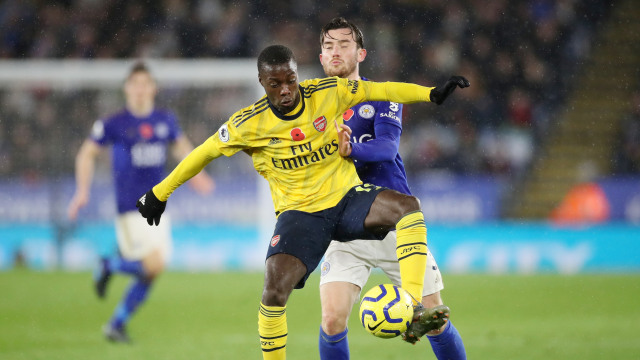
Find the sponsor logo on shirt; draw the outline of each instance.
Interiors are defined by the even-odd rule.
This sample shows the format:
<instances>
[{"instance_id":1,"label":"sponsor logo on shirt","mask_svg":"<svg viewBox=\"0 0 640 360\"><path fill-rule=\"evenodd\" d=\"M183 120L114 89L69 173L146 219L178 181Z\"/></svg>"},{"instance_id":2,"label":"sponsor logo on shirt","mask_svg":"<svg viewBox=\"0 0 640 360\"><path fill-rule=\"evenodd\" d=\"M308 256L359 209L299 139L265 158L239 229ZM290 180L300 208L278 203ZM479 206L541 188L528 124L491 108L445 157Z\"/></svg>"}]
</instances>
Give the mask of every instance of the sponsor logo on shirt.
<instances>
[{"instance_id":1,"label":"sponsor logo on shirt","mask_svg":"<svg viewBox=\"0 0 640 360\"><path fill-rule=\"evenodd\" d=\"M373 106L369 104L368 104L361 106L359 110L358 109L359 116L363 118L368 119L372 118L375 114L375 110Z\"/></svg>"},{"instance_id":2,"label":"sponsor logo on shirt","mask_svg":"<svg viewBox=\"0 0 640 360\"><path fill-rule=\"evenodd\" d=\"M388 112L390 113L383 113L379 116L382 118L383 117L387 117L395 120L399 122L400 122L400 118L393 112Z\"/></svg>"},{"instance_id":3,"label":"sponsor logo on shirt","mask_svg":"<svg viewBox=\"0 0 640 360\"><path fill-rule=\"evenodd\" d=\"M293 157L289 158L271 158L273 166L278 169L289 170L300 168L322 161L331 156L337 153L338 147L338 143L336 138L329 143L322 145L318 149L313 149L310 142L291 146L291 150Z\"/></svg>"},{"instance_id":4,"label":"sponsor logo on shirt","mask_svg":"<svg viewBox=\"0 0 640 360\"><path fill-rule=\"evenodd\" d=\"M275 247L278 243L280 240L280 235L277 235L273 236L270 242L271 247Z\"/></svg>"}]
</instances>

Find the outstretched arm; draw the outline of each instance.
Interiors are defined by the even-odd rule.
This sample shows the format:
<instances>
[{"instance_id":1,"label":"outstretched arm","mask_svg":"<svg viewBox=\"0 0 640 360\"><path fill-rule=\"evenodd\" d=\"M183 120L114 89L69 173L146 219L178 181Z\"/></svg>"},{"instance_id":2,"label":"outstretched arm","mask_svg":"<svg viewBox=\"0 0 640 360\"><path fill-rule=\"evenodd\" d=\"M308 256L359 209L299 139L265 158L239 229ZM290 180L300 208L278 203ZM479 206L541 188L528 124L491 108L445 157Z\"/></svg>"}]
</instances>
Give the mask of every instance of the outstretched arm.
<instances>
[{"instance_id":1,"label":"outstretched arm","mask_svg":"<svg viewBox=\"0 0 640 360\"><path fill-rule=\"evenodd\" d=\"M465 78L461 76L453 76L442 86L440 86L433 89L430 94L430 100L435 103L439 105L443 103L450 94L458 87L465 88L470 86L470 82Z\"/></svg>"},{"instance_id":2,"label":"outstretched arm","mask_svg":"<svg viewBox=\"0 0 640 360\"><path fill-rule=\"evenodd\" d=\"M166 206L166 202L171 194L180 186L200 172L207 164L222 154L214 144L212 138L209 139L189 153L165 179L150 190L139 199L136 204L142 216L146 218L149 225L155 224L158 225L162 214Z\"/></svg>"},{"instance_id":3,"label":"outstretched arm","mask_svg":"<svg viewBox=\"0 0 640 360\"><path fill-rule=\"evenodd\" d=\"M346 82L346 92L354 95L349 98L347 105L351 107L361 102L368 101L390 101L404 104L408 104L420 102L433 102L440 104L458 87L464 88L470 86L469 80L461 76L452 76L444 85L437 87L427 87L411 83L391 82L385 82L379 83L368 81L356 81L350 80Z\"/></svg>"}]
</instances>

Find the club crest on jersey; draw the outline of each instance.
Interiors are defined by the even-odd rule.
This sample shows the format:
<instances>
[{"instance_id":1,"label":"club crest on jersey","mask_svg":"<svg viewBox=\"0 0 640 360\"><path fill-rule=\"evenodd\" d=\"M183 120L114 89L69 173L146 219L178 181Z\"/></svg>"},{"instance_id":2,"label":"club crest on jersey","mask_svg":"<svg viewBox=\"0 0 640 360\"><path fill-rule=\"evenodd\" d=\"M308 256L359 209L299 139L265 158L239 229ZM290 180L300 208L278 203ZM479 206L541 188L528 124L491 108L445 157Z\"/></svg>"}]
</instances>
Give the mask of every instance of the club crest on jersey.
<instances>
[{"instance_id":1,"label":"club crest on jersey","mask_svg":"<svg viewBox=\"0 0 640 360\"><path fill-rule=\"evenodd\" d=\"M228 142L230 137L227 124L223 124L219 129L218 133L221 141L226 143L227 142Z\"/></svg>"},{"instance_id":2,"label":"club crest on jersey","mask_svg":"<svg viewBox=\"0 0 640 360\"><path fill-rule=\"evenodd\" d=\"M270 242L271 247L275 247L278 243L280 240L280 235L277 235L273 236Z\"/></svg>"},{"instance_id":3,"label":"club crest on jersey","mask_svg":"<svg viewBox=\"0 0 640 360\"><path fill-rule=\"evenodd\" d=\"M168 137L169 133L169 128L167 124L163 122L164 123L158 123L155 127L155 132L158 137L162 139L164 139Z\"/></svg>"},{"instance_id":4,"label":"club crest on jersey","mask_svg":"<svg viewBox=\"0 0 640 360\"><path fill-rule=\"evenodd\" d=\"M300 128L295 128L291 130L290 134L293 141L301 141L305 139L306 137L306 136L302 131Z\"/></svg>"},{"instance_id":5,"label":"club crest on jersey","mask_svg":"<svg viewBox=\"0 0 640 360\"><path fill-rule=\"evenodd\" d=\"M368 119L372 118L375 114L375 110L373 106L368 104L361 106L358 111L360 117L367 119Z\"/></svg>"},{"instance_id":6,"label":"club crest on jersey","mask_svg":"<svg viewBox=\"0 0 640 360\"><path fill-rule=\"evenodd\" d=\"M353 109L349 109L343 113L343 119L344 121L348 121L353 117L354 113L355 113Z\"/></svg>"},{"instance_id":7,"label":"club crest on jersey","mask_svg":"<svg viewBox=\"0 0 640 360\"><path fill-rule=\"evenodd\" d=\"M322 116L314 120L313 124L316 130L320 132L324 132L326 128L327 122L326 117L324 116Z\"/></svg>"},{"instance_id":8,"label":"club crest on jersey","mask_svg":"<svg viewBox=\"0 0 640 360\"><path fill-rule=\"evenodd\" d=\"M150 139L153 135L154 131L151 125L147 123L143 123L139 125L138 130L139 133L142 138L146 140Z\"/></svg>"}]
</instances>

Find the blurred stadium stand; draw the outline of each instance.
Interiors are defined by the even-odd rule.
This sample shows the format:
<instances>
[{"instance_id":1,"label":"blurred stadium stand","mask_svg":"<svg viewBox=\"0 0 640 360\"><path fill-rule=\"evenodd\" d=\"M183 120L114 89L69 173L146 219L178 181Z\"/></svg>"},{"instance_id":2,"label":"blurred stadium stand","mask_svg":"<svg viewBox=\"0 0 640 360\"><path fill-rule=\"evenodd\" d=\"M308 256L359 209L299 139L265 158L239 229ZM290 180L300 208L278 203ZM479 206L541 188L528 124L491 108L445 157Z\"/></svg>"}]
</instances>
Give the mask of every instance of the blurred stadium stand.
<instances>
[{"instance_id":1,"label":"blurred stadium stand","mask_svg":"<svg viewBox=\"0 0 640 360\"><path fill-rule=\"evenodd\" d=\"M74 157L93 121L123 106L119 87L127 65L137 58L153 59L159 67L171 61L202 62L216 72L215 61L251 61L263 47L278 42L294 49L304 77L323 77L319 61L318 29L336 15L345 16L362 27L369 56L361 66L361 74L377 81L407 81L436 86L454 73L467 76L473 87L458 92L441 107L425 104L406 105L401 149L414 194L420 197L430 223L481 224L458 235L437 228L453 242L475 238L470 234L492 234L491 222L508 219L546 220L572 187L591 181L600 186L609 203L608 220L640 222L640 124L640 100L629 106L639 85L640 3L633 0L541 0L522 2L502 0L344 1L333 4L308 1L257 1L247 4L224 0L161 1L89 0L31 1L6 0L0 3L0 125L0 225L5 254L0 245L0 268L6 265L27 230L34 230L33 238L53 238L61 244L67 240L108 241L101 226L113 216L108 161L102 161L97 172L93 201L83 215L79 230L64 221L64 212L72 190ZM165 78L157 103L176 112L187 135L196 143L204 142L234 110L257 99L256 89L246 84L179 84ZM211 206L195 209L189 189L175 195L177 237L197 239L205 233L179 226L191 222L234 223L238 211L253 211L259 192L252 184L256 177L247 158L238 156L207 167L219 184ZM36 70L26 65L41 63L60 72L47 77L65 77L65 70L101 63L93 75L104 79L86 84L76 72L73 81L56 80L55 84L32 82ZM198 262L205 254L196 246L182 258L183 264ZM79 260L89 250L70 250L78 269L89 263ZM225 244L210 249L209 254L233 253ZM256 232L239 230L238 239L256 238ZM528 227L513 237L530 237ZM227 258L227 262L240 265L245 259ZM175 69L155 75L162 77L177 73ZM613 230L612 234L625 234L625 230Z\"/></svg>"}]
</instances>

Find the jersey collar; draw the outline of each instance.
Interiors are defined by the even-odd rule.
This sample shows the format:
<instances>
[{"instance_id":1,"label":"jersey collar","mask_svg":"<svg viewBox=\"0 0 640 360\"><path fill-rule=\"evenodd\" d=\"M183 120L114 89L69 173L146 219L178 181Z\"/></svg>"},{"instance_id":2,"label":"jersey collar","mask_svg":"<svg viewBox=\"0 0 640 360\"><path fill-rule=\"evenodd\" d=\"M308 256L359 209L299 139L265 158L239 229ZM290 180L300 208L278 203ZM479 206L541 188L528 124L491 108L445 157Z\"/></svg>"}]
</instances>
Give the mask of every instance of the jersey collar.
<instances>
[{"instance_id":1,"label":"jersey collar","mask_svg":"<svg viewBox=\"0 0 640 360\"><path fill-rule=\"evenodd\" d=\"M274 114L275 115L282 120L283 120L287 121L296 119L304 112L305 108L304 93L303 89L301 85L299 85L299 93L301 104L299 111L291 115L287 115L283 114L275 108L267 98L267 103L268 101L269 106Z\"/></svg>"}]
</instances>

